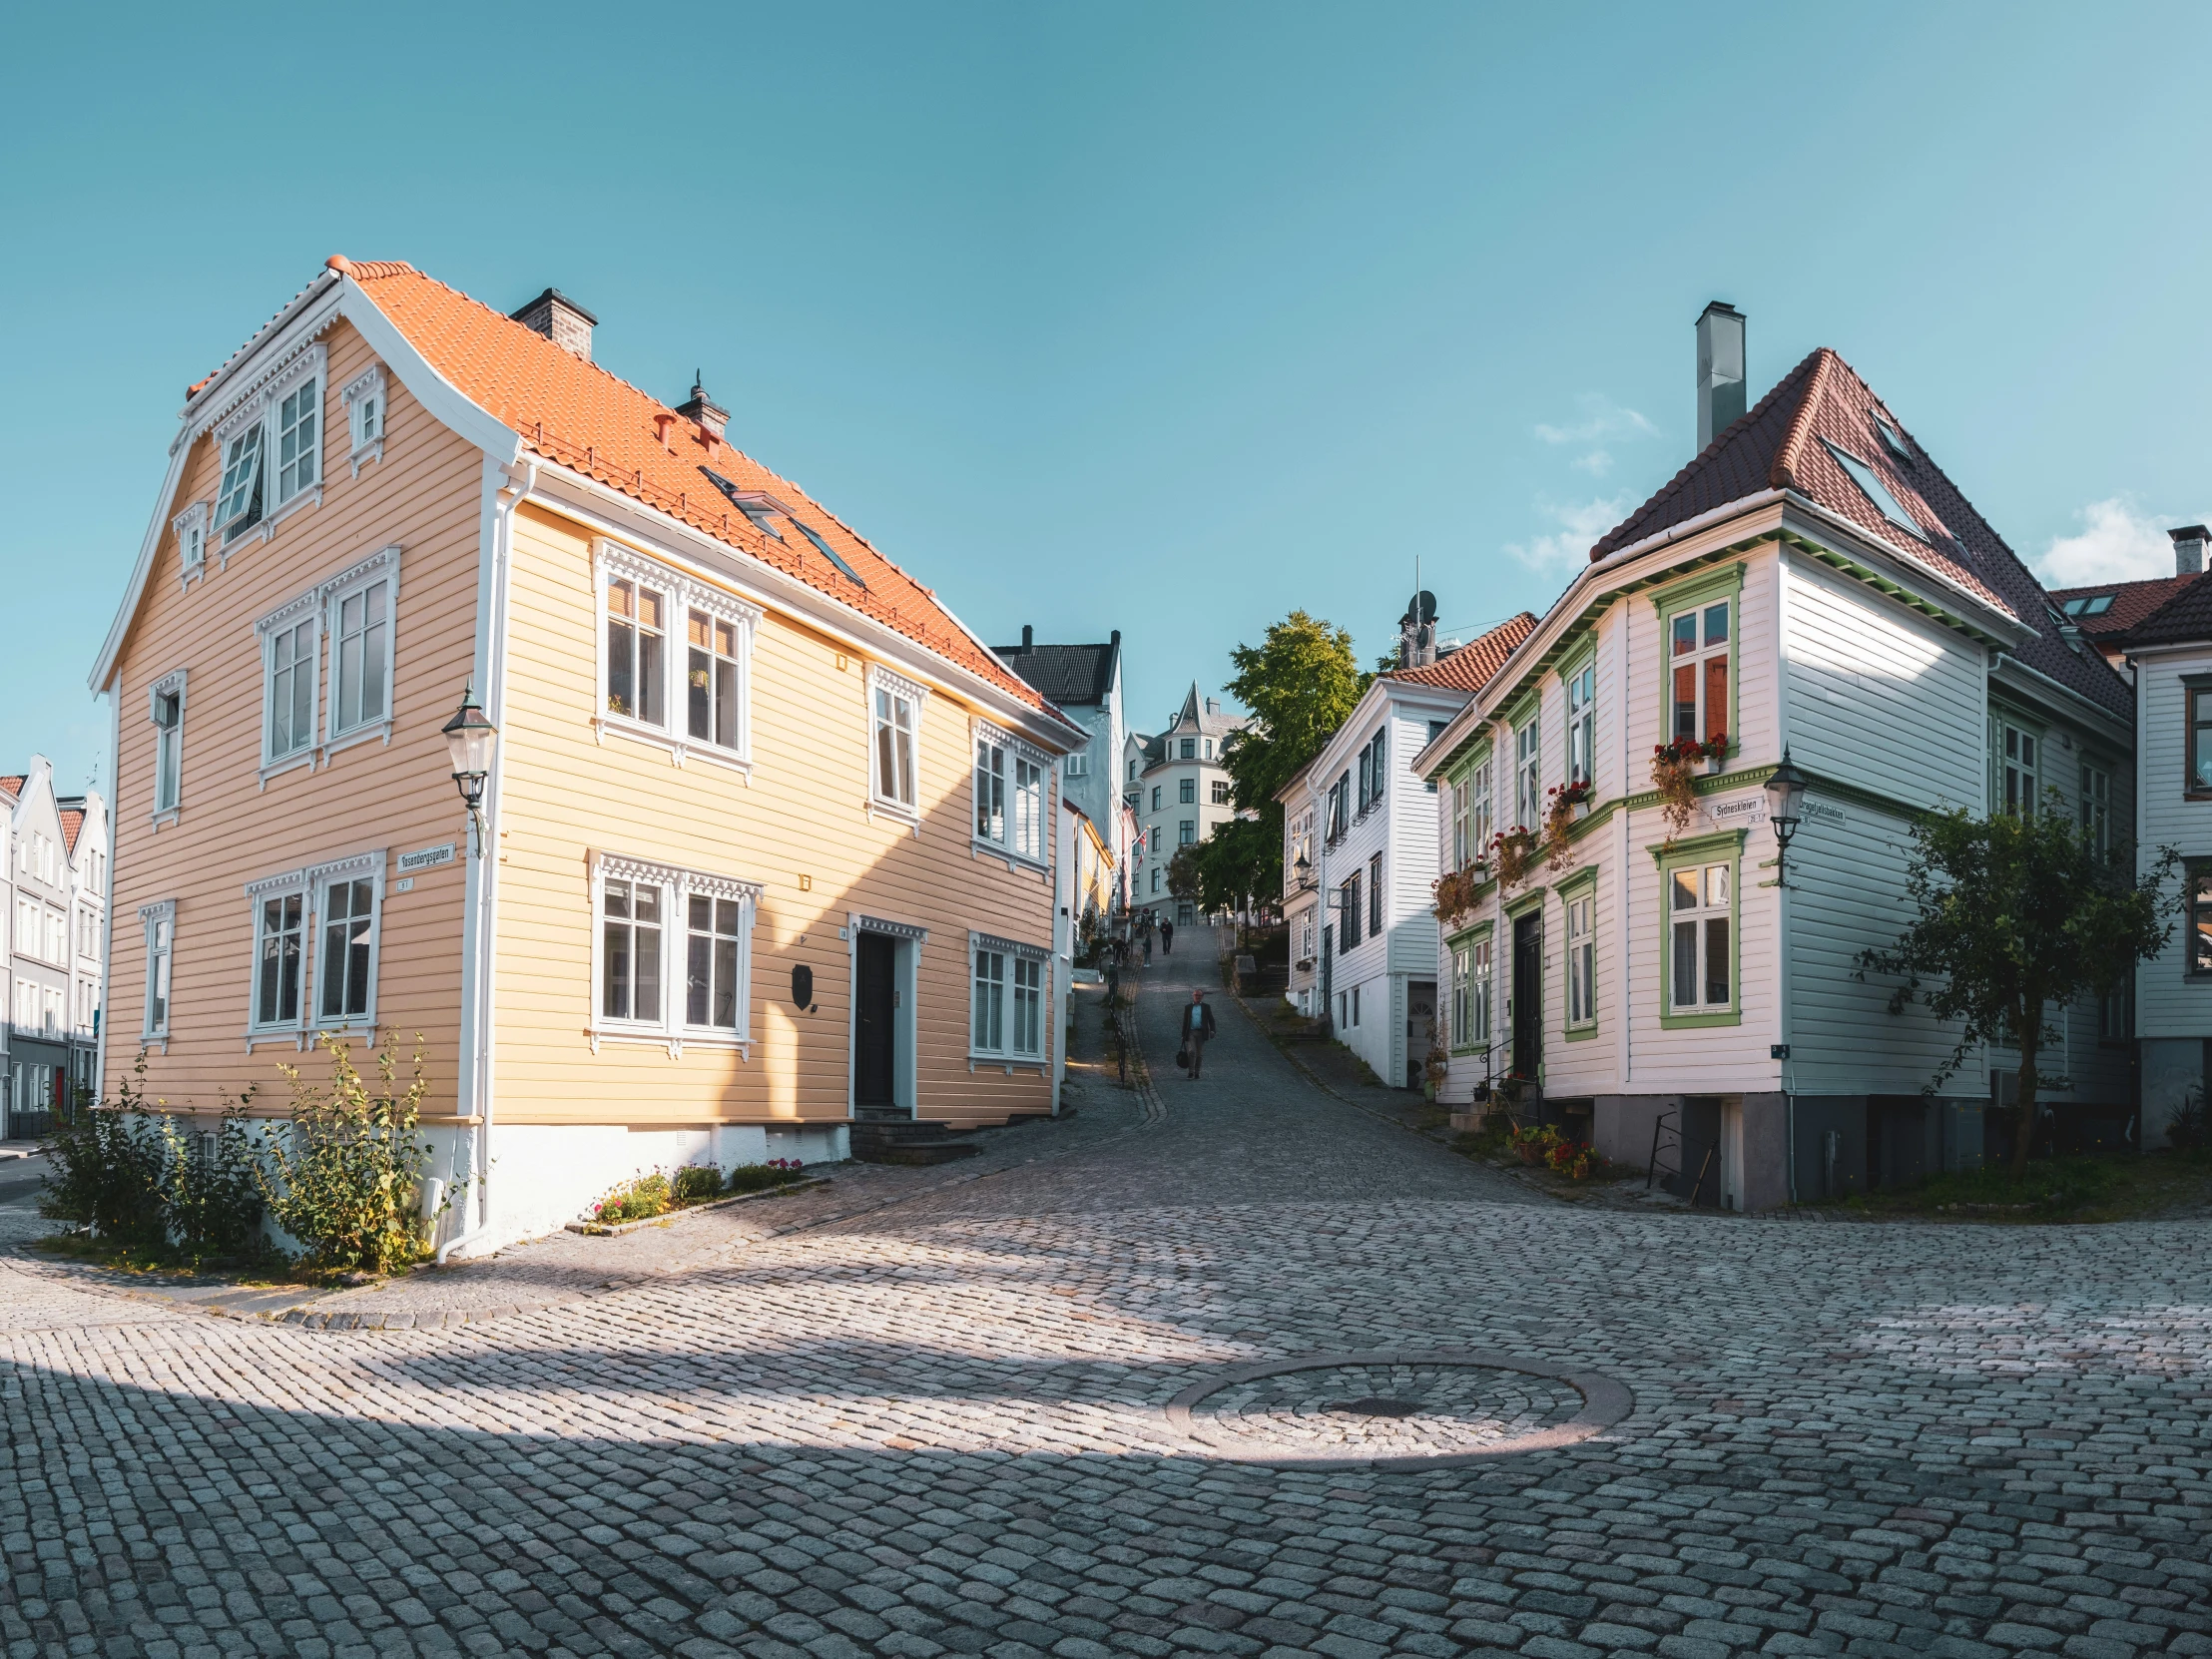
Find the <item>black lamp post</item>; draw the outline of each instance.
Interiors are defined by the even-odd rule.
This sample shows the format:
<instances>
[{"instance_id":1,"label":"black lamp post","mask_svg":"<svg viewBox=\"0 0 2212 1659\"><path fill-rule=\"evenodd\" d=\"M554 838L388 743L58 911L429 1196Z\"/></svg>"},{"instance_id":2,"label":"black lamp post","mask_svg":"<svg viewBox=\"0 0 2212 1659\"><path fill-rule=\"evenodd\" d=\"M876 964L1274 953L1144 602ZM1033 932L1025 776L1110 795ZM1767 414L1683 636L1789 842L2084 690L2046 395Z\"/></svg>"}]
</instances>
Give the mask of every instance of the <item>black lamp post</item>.
<instances>
[{"instance_id":1,"label":"black lamp post","mask_svg":"<svg viewBox=\"0 0 2212 1659\"><path fill-rule=\"evenodd\" d=\"M1778 843L1776 885L1786 886L1786 859L1788 844L1801 825L1801 807L1807 784L1805 776L1795 768L1786 749L1783 759L1765 785L1769 806L1769 819Z\"/></svg>"},{"instance_id":2,"label":"black lamp post","mask_svg":"<svg viewBox=\"0 0 2212 1659\"><path fill-rule=\"evenodd\" d=\"M463 702L454 717L441 729L453 763L452 777L470 815L477 855L483 855L481 804L498 732L474 698L472 683L464 692Z\"/></svg>"}]
</instances>

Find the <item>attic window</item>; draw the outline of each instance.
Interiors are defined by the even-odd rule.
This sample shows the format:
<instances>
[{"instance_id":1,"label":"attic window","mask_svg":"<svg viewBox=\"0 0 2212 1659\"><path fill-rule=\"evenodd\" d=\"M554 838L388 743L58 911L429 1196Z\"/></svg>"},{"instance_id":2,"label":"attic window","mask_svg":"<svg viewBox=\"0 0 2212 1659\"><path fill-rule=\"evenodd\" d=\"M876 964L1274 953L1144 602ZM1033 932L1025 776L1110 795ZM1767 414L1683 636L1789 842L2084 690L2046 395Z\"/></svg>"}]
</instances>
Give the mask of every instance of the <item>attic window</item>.
<instances>
[{"instance_id":1,"label":"attic window","mask_svg":"<svg viewBox=\"0 0 2212 1659\"><path fill-rule=\"evenodd\" d=\"M2062 608L2068 617L2090 617L2104 615L2110 608L2115 597L2112 593L2087 596L2078 596L2067 600Z\"/></svg>"},{"instance_id":2,"label":"attic window","mask_svg":"<svg viewBox=\"0 0 2212 1659\"><path fill-rule=\"evenodd\" d=\"M1895 458L1910 464L1915 460L1913 453L1899 432L1885 420L1875 416L1873 423L1885 446Z\"/></svg>"},{"instance_id":3,"label":"attic window","mask_svg":"<svg viewBox=\"0 0 2212 1659\"><path fill-rule=\"evenodd\" d=\"M1884 514L1891 522L1925 542L1931 539L1928 533L1889 489L1871 465L1835 444L1824 439L1825 446L1837 462L1852 478L1862 491Z\"/></svg>"},{"instance_id":4,"label":"attic window","mask_svg":"<svg viewBox=\"0 0 2212 1659\"><path fill-rule=\"evenodd\" d=\"M794 518L789 521L846 578L864 589L866 584L841 556L836 553L816 530L804 522Z\"/></svg>"}]
</instances>

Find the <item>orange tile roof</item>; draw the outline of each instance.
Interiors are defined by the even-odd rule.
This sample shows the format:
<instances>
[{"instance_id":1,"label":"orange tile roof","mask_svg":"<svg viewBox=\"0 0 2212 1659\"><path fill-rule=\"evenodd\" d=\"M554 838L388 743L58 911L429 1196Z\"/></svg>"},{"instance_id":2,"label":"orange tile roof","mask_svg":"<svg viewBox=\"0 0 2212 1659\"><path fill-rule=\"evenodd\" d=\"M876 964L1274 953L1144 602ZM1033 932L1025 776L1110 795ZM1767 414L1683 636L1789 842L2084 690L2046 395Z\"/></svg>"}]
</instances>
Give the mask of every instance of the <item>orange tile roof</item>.
<instances>
[{"instance_id":1,"label":"orange tile roof","mask_svg":"<svg viewBox=\"0 0 2212 1659\"><path fill-rule=\"evenodd\" d=\"M82 809L62 808L59 814L64 836L65 850L73 856L86 814Z\"/></svg>"},{"instance_id":2,"label":"orange tile roof","mask_svg":"<svg viewBox=\"0 0 2212 1659\"><path fill-rule=\"evenodd\" d=\"M509 317L400 262L333 262L456 389L520 436L525 446L547 460L615 488L834 598L978 676L1025 705L1058 714L1046 700L975 641L921 585L799 487L702 429L656 398ZM858 587L800 534L780 542L761 530L708 479L709 470L743 490L770 493L827 541L866 584Z\"/></svg>"},{"instance_id":3,"label":"orange tile roof","mask_svg":"<svg viewBox=\"0 0 2212 1659\"><path fill-rule=\"evenodd\" d=\"M0 794L12 800L19 800L27 781L27 775L0 776Z\"/></svg>"},{"instance_id":4,"label":"orange tile roof","mask_svg":"<svg viewBox=\"0 0 2212 1659\"><path fill-rule=\"evenodd\" d=\"M1384 677L1404 682L1442 686L1477 693L1496 673L1510 654L1537 627L1537 617L1524 611L1433 663L1412 668L1386 671Z\"/></svg>"}]
</instances>

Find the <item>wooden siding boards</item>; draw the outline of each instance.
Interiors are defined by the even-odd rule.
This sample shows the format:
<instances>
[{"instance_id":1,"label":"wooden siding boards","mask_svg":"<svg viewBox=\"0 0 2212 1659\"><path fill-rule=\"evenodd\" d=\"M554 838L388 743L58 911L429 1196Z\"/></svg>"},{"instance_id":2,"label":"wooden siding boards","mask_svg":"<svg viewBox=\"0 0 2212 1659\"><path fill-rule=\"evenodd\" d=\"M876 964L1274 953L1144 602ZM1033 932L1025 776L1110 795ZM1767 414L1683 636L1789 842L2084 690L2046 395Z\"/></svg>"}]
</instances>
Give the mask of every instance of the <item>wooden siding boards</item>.
<instances>
[{"instance_id":1,"label":"wooden siding boards","mask_svg":"<svg viewBox=\"0 0 2212 1659\"><path fill-rule=\"evenodd\" d=\"M245 1045L255 940L244 882L319 860L379 849L388 855L376 995L378 1023L409 1041L420 1032L431 1086L424 1112L450 1115L457 1094L463 865L424 871L408 894L390 892L399 852L466 834L439 729L457 703L475 648L480 452L438 423L390 373L384 457L351 474L346 416L336 391L374 359L363 339L342 321L330 327L321 427L322 501L287 513L267 542L251 537L208 554L206 574L181 591L175 532L164 527L152 580L123 645L115 676L120 715L116 778L113 958L104 1034L106 1077L127 1077L139 1050L145 998L145 941L139 906L169 898L177 903L169 1045L148 1055L147 1092L186 1112L209 1112L250 1084L262 1087L258 1110L281 1110L278 1063L302 1060L291 1043ZM393 739L345 746L320 766L259 780L263 731L263 654L255 623L305 590L391 543L402 548L394 630ZM154 734L147 718L148 687L177 668L188 669L180 820L151 827ZM213 439L195 442L163 519L216 494L222 463ZM317 711L327 703L329 654L325 640Z\"/></svg>"},{"instance_id":2,"label":"wooden siding boards","mask_svg":"<svg viewBox=\"0 0 2212 1659\"><path fill-rule=\"evenodd\" d=\"M2171 845L2192 860L2212 857L2212 806L2188 797L2186 678L2212 685L2212 644L2179 652L2145 653L2136 659L2140 787L2128 792L2130 808L2140 803L2140 844L2145 850ZM2136 980L2136 1029L2143 1039L2200 1038L2212 1034L2212 982L2187 978L2190 949L2186 917L2179 916L2167 950L2139 968Z\"/></svg>"},{"instance_id":3,"label":"wooden siding boards","mask_svg":"<svg viewBox=\"0 0 2212 1659\"><path fill-rule=\"evenodd\" d=\"M666 751L613 734L596 737L598 601L591 532L533 504L523 509L516 529L510 609L498 937L500 1120L505 1123L604 1123L612 1116L641 1128L720 1123L843 1122L850 1034L848 911L923 925L915 1009L920 1117L969 1125L1050 1109L1053 1030L1040 1063L968 1065L970 928L1048 948L1052 945L1052 876L972 852L972 710L940 690L924 706L920 757L921 832L868 813L867 660L771 610L756 631L751 678L752 778L698 759L678 768ZM674 1059L661 1047L590 1043L592 924L589 858L600 850L762 882L764 890L753 938L752 1054L690 1044ZM790 1006L791 968L804 963L815 970L814 1014Z\"/></svg>"}]
</instances>

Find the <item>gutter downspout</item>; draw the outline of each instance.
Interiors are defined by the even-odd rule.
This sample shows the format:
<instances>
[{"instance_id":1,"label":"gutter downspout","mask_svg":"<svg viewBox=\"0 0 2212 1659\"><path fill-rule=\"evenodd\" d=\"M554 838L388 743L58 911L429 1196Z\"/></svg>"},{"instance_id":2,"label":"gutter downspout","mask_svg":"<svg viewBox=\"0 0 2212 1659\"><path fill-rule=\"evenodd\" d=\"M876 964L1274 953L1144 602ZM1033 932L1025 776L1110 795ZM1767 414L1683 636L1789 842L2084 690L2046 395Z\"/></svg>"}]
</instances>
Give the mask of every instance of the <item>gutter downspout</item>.
<instances>
[{"instance_id":1,"label":"gutter downspout","mask_svg":"<svg viewBox=\"0 0 2212 1659\"><path fill-rule=\"evenodd\" d=\"M474 1053L468 1057L473 1071L474 1117L471 1171L477 1196L475 1225L438 1248L433 1262L441 1268L458 1248L479 1241L491 1228L489 1177L492 1118L493 966L496 956L497 849L502 789L507 750L503 743L496 751L485 794L483 843L472 870L478 886L477 972L473 1013ZM495 494L494 563L484 705L491 721L504 729L507 612L515 513L537 484L537 461L527 457L505 468L509 482Z\"/></svg>"}]
</instances>

